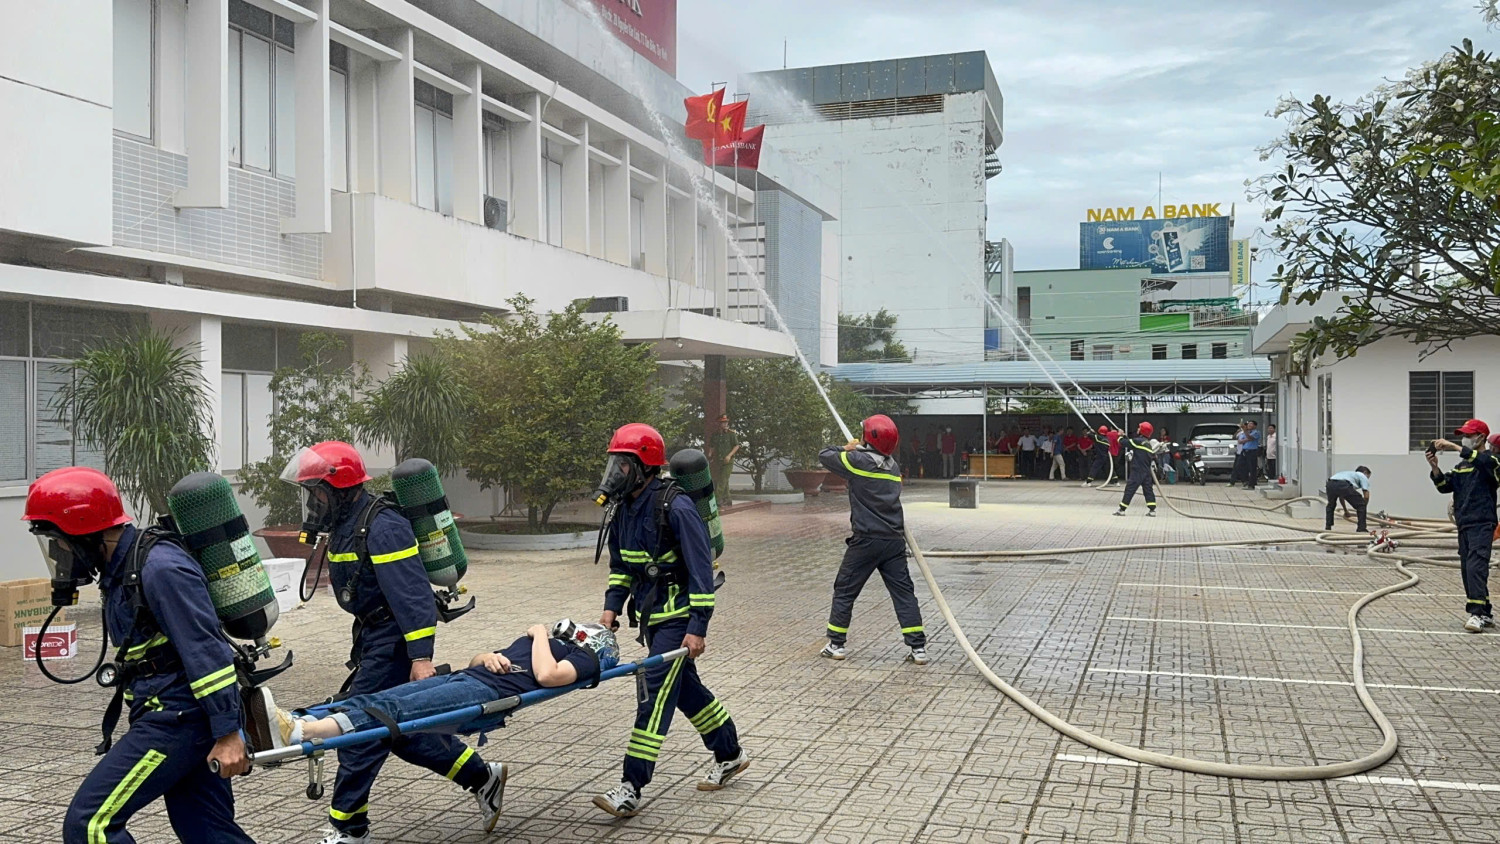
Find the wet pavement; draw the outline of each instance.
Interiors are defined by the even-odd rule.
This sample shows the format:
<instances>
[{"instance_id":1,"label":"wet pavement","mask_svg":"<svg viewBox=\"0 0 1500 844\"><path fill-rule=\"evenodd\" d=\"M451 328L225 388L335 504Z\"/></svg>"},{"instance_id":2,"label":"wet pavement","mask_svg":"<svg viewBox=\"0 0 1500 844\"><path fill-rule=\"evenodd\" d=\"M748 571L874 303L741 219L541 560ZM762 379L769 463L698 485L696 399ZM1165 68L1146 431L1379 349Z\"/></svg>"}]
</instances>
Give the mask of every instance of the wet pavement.
<instances>
[{"instance_id":1,"label":"wet pavement","mask_svg":"<svg viewBox=\"0 0 1500 844\"><path fill-rule=\"evenodd\" d=\"M1454 570L1421 568L1423 583L1365 610L1368 681L1402 739L1396 759L1364 776L1333 781L1274 783L1222 779L1124 763L1060 737L988 686L957 648L915 570L934 662L922 668L906 664L893 612L878 579L867 586L852 622L847 662L819 659L829 593L848 525L842 495L743 511L725 517L727 575L699 670L736 720L752 766L722 792L698 793L693 786L708 757L690 724L674 723L641 816L617 821L592 807L589 797L616 782L634 709L633 684L622 680L523 710L480 750L513 766L504 813L493 837L483 836L471 798L446 780L392 759L370 800L375 841L645 842L1500 841L1500 778L1492 750L1500 745L1500 635L1461 633L1463 596ZM933 560L937 578L969 637L994 671L1064 718L1121 742L1218 761L1296 765L1352 759L1377 747L1381 738L1353 693L1344 612L1360 594L1403 579L1391 568L1366 558L1286 545L1277 550L1176 548L1106 553L1065 553L1024 561ZM1126 519L1109 518L1116 496L1061 483L995 482L980 485L978 510L950 510L941 484L910 484L907 513L924 549L1050 548L1276 537L1276 529L1164 514L1148 520L1139 501ZM54 687L7 648L0 652L0 679L10 691L0 715L0 842L57 842L65 805L91 765L106 693L93 685ZM438 659L455 663L509 643L531 623L596 616L607 573L589 551L473 555L468 582L479 609L438 632ZM297 653L296 666L274 684L282 701L315 701L332 692L343 678L349 623L326 594L283 617L275 632ZM305 765L256 772L235 784L239 818L257 842L316 842L327 825L327 802L305 799ZM1242 508L1261 499L1243 490L1173 488L1218 503L1182 506L1221 517L1260 515ZM173 840L160 804L137 816L130 829L140 841ZM85 620L85 651L97 631L97 617Z\"/></svg>"}]
</instances>

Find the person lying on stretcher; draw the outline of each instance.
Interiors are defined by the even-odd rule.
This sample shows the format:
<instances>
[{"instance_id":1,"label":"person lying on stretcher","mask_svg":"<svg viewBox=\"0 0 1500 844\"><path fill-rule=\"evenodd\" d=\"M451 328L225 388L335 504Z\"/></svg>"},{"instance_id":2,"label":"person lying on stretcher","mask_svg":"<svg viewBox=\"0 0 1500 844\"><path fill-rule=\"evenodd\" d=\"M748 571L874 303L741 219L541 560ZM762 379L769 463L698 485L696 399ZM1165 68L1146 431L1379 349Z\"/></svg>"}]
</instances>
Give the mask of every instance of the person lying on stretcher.
<instances>
[{"instance_id":1,"label":"person lying on stretcher","mask_svg":"<svg viewBox=\"0 0 1500 844\"><path fill-rule=\"evenodd\" d=\"M384 721L370 713L378 712L397 724L445 713L544 688L558 687L593 678L618 664L619 650L614 633L598 624L577 624L566 618L550 626L536 624L504 650L476 655L465 670L404 684L384 691L354 696L335 703L335 713L326 717L298 715L276 707L269 688L256 689L260 696L252 705L249 726L255 750L267 750L382 726ZM452 733L463 725L454 725Z\"/></svg>"}]
</instances>

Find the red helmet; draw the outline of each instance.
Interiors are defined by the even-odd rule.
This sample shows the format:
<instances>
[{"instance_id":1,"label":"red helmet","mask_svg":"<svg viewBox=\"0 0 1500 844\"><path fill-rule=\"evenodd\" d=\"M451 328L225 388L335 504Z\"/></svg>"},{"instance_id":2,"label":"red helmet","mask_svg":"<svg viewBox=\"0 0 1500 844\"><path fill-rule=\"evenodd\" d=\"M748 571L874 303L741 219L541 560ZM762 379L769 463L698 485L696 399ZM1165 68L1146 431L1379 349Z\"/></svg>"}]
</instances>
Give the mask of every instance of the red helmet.
<instances>
[{"instance_id":1,"label":"red helmet","mask_svg":"<svg viewBox=\"0 0 1500 844\"><path fill-rule=\"evenodd\" d=\"M304 486L324 480L336 489L349 489L371 480L367 472L361 455L352 445L341 441L325 441L301 450L291 460L282 475L283 479Z\"/></svg>"},{"instance_id":2,"label":"red helmet","mask_svg":"<svg viewBox=\"0 0 1500 844\"><path fill-rule=\"evenodd\" d=\"M1500 450L1500 434L1496 434L1489 438L1489 443L1493 450Z\"/></svg>"},{"instance_id":3,"label":"red helmet","mask_svg":"<svg viewBox=\"0 0 1500 844\"><path fill-rule=\"evenodd\" d=\"M607 452L635 455L645 466L666 466L665 442L659 432L652 426L642 423L630 423L619 428L612 437Z\"/></svg>"},{"instance_id":4,"label":"red helmet","mask_svg":"<svg viewBox=\"0 0 1500 844\"><path fill-rule=\"evenodd\" d=\"M1108 434L1108 427L1104 425L1101 425L1098 430L1098 434Z\"/></svg>"},{"instance_id":5,"label":"red helmet","mask_svg":"<svg viewBox=\"0 0 1500 844\"><path fill-rule=\"evenodd\" d=\"M1490 430L1487 424L1480 420L1476 419L1470 419L1461 426L1454 432L1460 435L1477 435L1487 439L1490 435Z\"/></svg>"},{"instance_id":6,"label":"red helmet","mask_svg":"<svg viewBox=\"0 0 1500 844\"><path fill-rule=\"evenodd\" d=\"M1149 437L1154 433L1154 427L1151 423L1142 421L1138 426L1138 434L1142 436Z\"/></svg>"},{"instance_id":7,"label":"red helmet","mask_svg":"<svg viewBox=\"0 0 1500 844\"><path fill-rule=\"evenodd\" d=\"M125 513L116 485L104 473L88 467L64 467L46 473L30 485L22 520L50 522L65 534L72 536L84 536L128 523L132 518Z\"/></svg>"},{"instance_id":8,"label":"red helmet","mask_svg":"<svg viewBox=\"0 0 1500 844\"><path fill-rule=\"evenodd\" d=\"M875 414L862 421L862 434L864 441L881 453L888 456L895 452L899 441L899 432L896 425L888 416L881 414Z\"/></svg>"}]
</instances>

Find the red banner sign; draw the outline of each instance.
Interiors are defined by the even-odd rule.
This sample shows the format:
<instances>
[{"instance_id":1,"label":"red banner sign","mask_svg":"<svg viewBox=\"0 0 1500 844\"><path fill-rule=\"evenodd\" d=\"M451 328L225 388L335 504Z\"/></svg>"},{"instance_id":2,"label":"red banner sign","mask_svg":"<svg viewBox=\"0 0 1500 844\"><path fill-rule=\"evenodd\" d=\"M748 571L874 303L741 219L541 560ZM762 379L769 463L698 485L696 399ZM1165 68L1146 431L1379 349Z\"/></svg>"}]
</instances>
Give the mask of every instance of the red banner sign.
<instances>
[{"instance_id":1,"label":"red banner sign","mask_svg":"<svg viewBox=\"0 0 1500 844\"><path fill-rule=\"evenodd\" d=\"M619 39L632 49L675 78L676 68L676 44L677 0L591 0L600 12L606 24Z\"/></svg>"}]
</instances>

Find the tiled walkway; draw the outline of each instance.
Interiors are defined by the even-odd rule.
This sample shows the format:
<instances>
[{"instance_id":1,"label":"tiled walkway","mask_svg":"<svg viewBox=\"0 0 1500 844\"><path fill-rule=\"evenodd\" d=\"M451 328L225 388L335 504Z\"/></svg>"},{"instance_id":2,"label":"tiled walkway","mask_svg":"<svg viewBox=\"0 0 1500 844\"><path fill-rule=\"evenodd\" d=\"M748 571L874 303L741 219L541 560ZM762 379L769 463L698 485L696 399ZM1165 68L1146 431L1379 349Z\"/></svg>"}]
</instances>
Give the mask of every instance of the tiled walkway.
<instances>
[{"instance_id":1,"label":"tiled walkway","mask_svg":"<svg viewBox=\"0 0 1500 844\"><path fill-rule=\"evenodd\" d=\"M926 667L905 666L892 612L877 578L856 608L847 662L817 658L848 515L844 500L826 497L813 503L751 510L726 517L726 573L701 672L733 714L754 762L729 789L708 795L692 788L706 756L689 724L674 724L643 814L618 822L590 806L589 796L615 782L633 711L633 685L625 680L524 710L482 750L513 765L506 811L491 841L1041 842L1046 841L1500 841L1500 635L1463 635L1457 572L1427 567L1417 588L1379 601L1364 612L1370 683L1402 739L1396 759L1362 778L1281 784L1213 778L1121 763L1054 734L985 684L953 642L917 576L935 661ZM1401 578L1368 558L1287 545L1277 549L1181 549L1059 555L1030 561L934 560L937 578L975 645L994 670L1053 711L1117 741L1214 760L1294 765L1354 758L1378 746L1380 736L1353 696L1344 612L1358 595ZM1115 496L1060 483L996 482L980 488L978 510L948 510L941 485L912 484L907 512L925 549L972 550L1267 537L1274 529L1176 516L1109 518ZM11 691L0 714L0 842L56 842L65 804L90 766L106 693L94 686L52 687L8 649L0 654L0 678ZM479 553L467 579L480 608L438 633L439 659L456 663L509 642L533 622L596 616L607 571L588 551L504 556ZM471 799L444 780L392 760L373 795L371 813L377 842L482 841ZM326 595L285 616L275 632L297 652L297 666L275 684L282 700L320 700L342 680L349 624ZM240 819L258 842L315 842L326 823L326 802L307 801L301 765L256 773L235 783ZM1252 494L1213 487L1190 492L1227 505L1183 505L1225 517ZM131 828L141 841L172 840L159 805L137 817Z\"/></svg>"}]
</instances>

